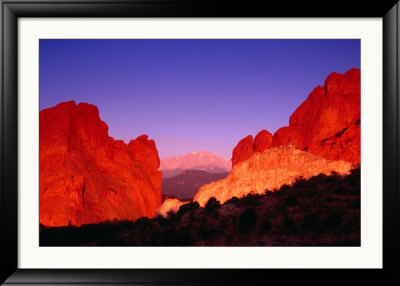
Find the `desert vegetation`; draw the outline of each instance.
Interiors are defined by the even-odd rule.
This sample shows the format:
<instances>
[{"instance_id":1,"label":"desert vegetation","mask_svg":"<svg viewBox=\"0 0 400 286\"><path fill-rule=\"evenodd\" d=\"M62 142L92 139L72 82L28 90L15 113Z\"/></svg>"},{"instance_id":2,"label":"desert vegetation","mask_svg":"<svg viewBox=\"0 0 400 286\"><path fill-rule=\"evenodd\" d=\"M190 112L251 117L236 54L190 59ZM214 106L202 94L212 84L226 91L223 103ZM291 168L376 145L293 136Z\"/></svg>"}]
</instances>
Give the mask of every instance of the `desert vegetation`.
<instances>
[{"instance_id":1,"label":"desert vegetation","mask_svg":"<svg viewBox=\"0 0 400 286\"><path fill-rule=\"evenodd\" d=\"M307 179L299 178L291 185L284 185L278 190L266 190L264 194L250 194L241 198L234 197L222 205L216 198L210 198L206 205L201 208L197 202L192 202L182 205L177 213L169 212L166 217L157 216L152 219L143 217L135 221L109 221L97 224L46 228L41 224L40 231L40 246L47 246L231 246L360 246L360 167L352 170L350 175L344 177L334 172L329 176L321 174Z\"/></svg>"}]
</instances>

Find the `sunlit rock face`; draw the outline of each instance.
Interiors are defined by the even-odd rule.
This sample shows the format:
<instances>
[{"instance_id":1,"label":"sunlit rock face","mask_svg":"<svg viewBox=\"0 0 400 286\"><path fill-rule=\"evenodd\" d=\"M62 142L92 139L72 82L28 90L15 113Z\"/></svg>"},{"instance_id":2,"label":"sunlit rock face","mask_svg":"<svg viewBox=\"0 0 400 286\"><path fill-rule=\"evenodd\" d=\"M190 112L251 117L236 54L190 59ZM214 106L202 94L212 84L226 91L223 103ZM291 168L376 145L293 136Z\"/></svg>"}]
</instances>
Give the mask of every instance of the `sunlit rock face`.
<instances>
[{"instance_id":1,"label":"sunlit rock face","mask_svg":"<svg viewBox=\"0 0 400 286\"><path fill-rule=\"evenodd\" d=\"M271 133L266 130L261 130L256 136L253 141L253 136L249 135L241 140L239 142L232 152L232 166L237 164L246 160L252 156L254 152L261 152L272 147L272 142L273 138Z\"/></svg>"},{"instance_id":2,"label":"sunlit rock face","mask_svg":"<svg viewBox=\"0 0 400 286\"><path fill-rule=\"evenodd\" d=\"M343 160L348 162L359 163L361 162L361 131L360 120L356 119L351 122L348 127L346 127L341 130L334 135L320 140L314 140L307 146L306 150L314 154L317 154L331 160Z\"/></svg>"},{"instance_id":3,"label":"sunlit rock face","mask_svg":"<svg viewBox=\"0 0 400 286\"><path fill-rule=\"evenodd\" d=\"M328 76L323 87L319 86L309 95L306 101L301 104L291 116L288 128L280 131L279 139L273 138L273 146L277 146L291 142L295 143L296 148L310 152L328 159L343 160L355 163L360 163L360 132L361 128L360 113L360 69L352 69L342 75L334 73Z\"/></svg>"},{"instance_id":4,"label":"sunlit rock face","mask_svg":"<svg viewBox=\"0 0 400 286\"><path fill-rule=\"evenodd\" d=\"M171 211L176 213L183 204L188 203L188 201L180 201L179 199L175 198L169 198L171 199L166 199L161 205L157 211L157 214L161 215L165 217L169 214L167 213Z\"/></svg>"},{"instance_id":5,"label":"sunlit rock face","mask_svg":"<svg viewBox=\"0 0 400 286\"><path fill-rule=\"evenodd\" d=\"M127 219L134 220L142 216L153 217L156 211L161 204L161 172L157 170L160 163L154 140L148 140L147 136L143 135L127 144L120 140L115 140L108 135L108 125L100 119L98 110L96 106L84 103L76 104L72 101L62 103L52 108L40 111L40 223L47 226L79 225L117 219Z\"/></svg>"},{"instance_id":6,"label":"sunlit rock face","mask_svg":"<svg viewBox=\"0 0 400 286\"><path fill-rule=\"evenodd\" d=\"M264 193L266 189L273 190L280 187L285 184L292 184L296 178L302 177L307 178L321 173L329 175L333 171L342 174L349 174L353 164L345 161L331 161L304 151L296 149L292 143L287 145L268 149L261 153L254 153L250 158L235 165L227 178L202 186L194 198L201 206L204 206L211 197L214 197L222 203L235 196L239 198L250 193L256 193L260 194Z\"/></svg>"},{"instance_id":7,"label":"sunlit rock face","mask_svg":"<svg viewBox=\"0 0 400 286\"><path fill-rule=\"evenodd\" d=\"M251 157L254 152L253 140L253 136L252 135L248 135L248 136L240 140L239 142L233 150L232 155L232 166L233 166Z\"/></svg>"},{"instance_id":8,"label":"sunlit rock face","mask_svg":"<svg viewBox=\"0 0 400 286\"><path fill-rule=\"evenodd\" d=\"M331 160L342 160L354 163L360 163L360 134L361 130L360 109L360 69L352 69L343 74L331 73L325 81L324 86L319 86L314 89L307 98L296 110L290 117L289 126L283 127L276 131L271 140L268 134L269 132L264 130L259 133L253 143L251 134L241 140L235 148L232 155L232 164L234 165L247 159L255 152L261 152L269 148L284 145L290 143L294 143L296 148L302 150L318 155ZM257 140L258 136L263 136L262 144L258 143L262 140Z\"/></svg>"},{"instance_id":9,"label":"sunlit rock face","mask_svg":"<svg viewBox=\"0 0 400 286\"><path fill-rule=\"evenodd\" d=\"M255 153L256 152L263 152L263 151L272 147L272 142L273 138L271 133L266 130L262 130L255 136L253 144Z\"/></svg>"}]
</instances>

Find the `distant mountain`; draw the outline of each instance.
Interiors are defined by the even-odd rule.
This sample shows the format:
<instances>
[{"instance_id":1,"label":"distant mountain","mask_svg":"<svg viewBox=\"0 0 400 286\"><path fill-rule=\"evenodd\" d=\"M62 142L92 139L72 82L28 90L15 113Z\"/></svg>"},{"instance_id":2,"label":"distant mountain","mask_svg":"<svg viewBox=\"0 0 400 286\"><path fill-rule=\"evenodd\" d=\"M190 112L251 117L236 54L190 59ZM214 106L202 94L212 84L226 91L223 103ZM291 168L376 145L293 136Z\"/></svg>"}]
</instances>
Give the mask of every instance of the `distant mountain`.
<instances>
[{"instance_id":1,"label":"distant mountain","mask_svg":"<svg viewBox=\"0 0 400 286\"><path fill-rule=\"evenodd\" d=\"M209 173L205 171L197 170L185 170L180 174L176 176L169 178L163 178L162 181L162 187L161 187L163 194L169 196L173 196L183 200L190 200L194 197L201 186L223 179L227 177L229 173Z\"/></svg>"},{"instance_id":2,"label":"distant mountain","mask_svg":"<svg viewBox=\"0 0 400 286\"><path fill-rule=\"evenodd\" d=\"M230 171L228 171L224 168L209 166L198 166L200 167L195 167L192 169L190 169L186 170L181 168L170 170L161 170L162 172L162 177L165 179L174 177L186 171L202 171L213 174L227 173Z\"/></svg>"},{"instance_id":3,"label":"distant mountain","mask_svg":"<svg viewBox=\"0 0 400 286\"><path fill-rule=\"evenodd\" d=\"M186 155L165 158L161 160L160 169L163 174L163 178L169 178L177 175L181 173L186 170L200 170L205 171L209 173L225 173L231 171L231 160L225 159L210 152L204 151L199 151L197 152L193 152Z\"/></svg>"}]
</instances>

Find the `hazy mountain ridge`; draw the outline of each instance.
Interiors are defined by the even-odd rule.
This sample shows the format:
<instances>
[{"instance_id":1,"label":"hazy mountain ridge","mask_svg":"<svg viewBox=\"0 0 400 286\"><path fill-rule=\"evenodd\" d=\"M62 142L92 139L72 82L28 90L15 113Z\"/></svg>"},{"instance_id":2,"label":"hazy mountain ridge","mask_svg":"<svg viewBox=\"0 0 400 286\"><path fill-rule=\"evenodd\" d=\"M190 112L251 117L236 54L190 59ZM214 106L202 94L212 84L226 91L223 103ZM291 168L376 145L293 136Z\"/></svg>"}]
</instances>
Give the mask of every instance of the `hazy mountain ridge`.
<instances>
[{"instance_id":1,"label":"hazy mountain ridge","mask_svg":"<svg viewBox=\"0 0 400 286\"><path fill-rule=\"evenodd\" d=\"M191 200L196 194L201 186L227 177L229 173L210 173L200 170L186 170L176 176L168 178L162 178L162 191L163 195L176 197L182 200Z\"/></svg>"},{"instance_id":2,"label":"hazy mountain ridge","mask_svg":"<svg viewBox=\"0 0 400 286\"><path fill-rule=\"evenodd\" d=\"M167 178L175 176L182 172L186 170L200 170L205 171L211 173L220 173L229 172L231 169L231 164L230 160L221 157L214 154L210 152L204 151L199 151L197 152L193 152L185 155L165 158L161 159L160 166L160 170L163 174L163 178Z\"/></svg>"},{"instance_id":3,"label":"hazy mountain ridge","mask_svg":"<svg viewBox=\"0 0 400 286\"><path fill-rule=\"evenodd\" d=\"M186 171L201 171L213 174L227 173L227 170L224 168L217 167L211 166L195 166L195 167L188 169L181 169L181 168L170 170L161 170L163 179L174 177Z\"/></svg>"}]
</instances>

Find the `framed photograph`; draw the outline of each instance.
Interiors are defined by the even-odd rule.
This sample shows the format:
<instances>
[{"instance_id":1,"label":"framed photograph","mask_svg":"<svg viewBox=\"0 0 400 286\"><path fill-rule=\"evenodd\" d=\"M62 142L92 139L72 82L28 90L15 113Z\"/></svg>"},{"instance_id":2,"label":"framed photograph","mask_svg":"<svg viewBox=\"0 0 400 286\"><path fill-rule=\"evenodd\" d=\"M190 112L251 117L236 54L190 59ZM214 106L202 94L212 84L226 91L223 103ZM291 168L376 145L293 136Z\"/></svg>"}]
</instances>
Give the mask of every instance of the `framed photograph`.
<instances>
[{"instance_id":1,"label":"framed photograph","mask_svg":"<svg viewBox=\"0 0 400 286\"><path fill-rule=\"evenodd\" d=\"M320 7L322 3L283 3L272 11L256 3L223 3L216 1L21 1L2 1L2 23L1 210L1 282L5 284L257 284L321 283L350 285L375 282L386 285L399 285L399 277L398 116L398 29L399 7L395 0L377 5L341 0L332 7Z\"/></svg>"}]
</instances>

